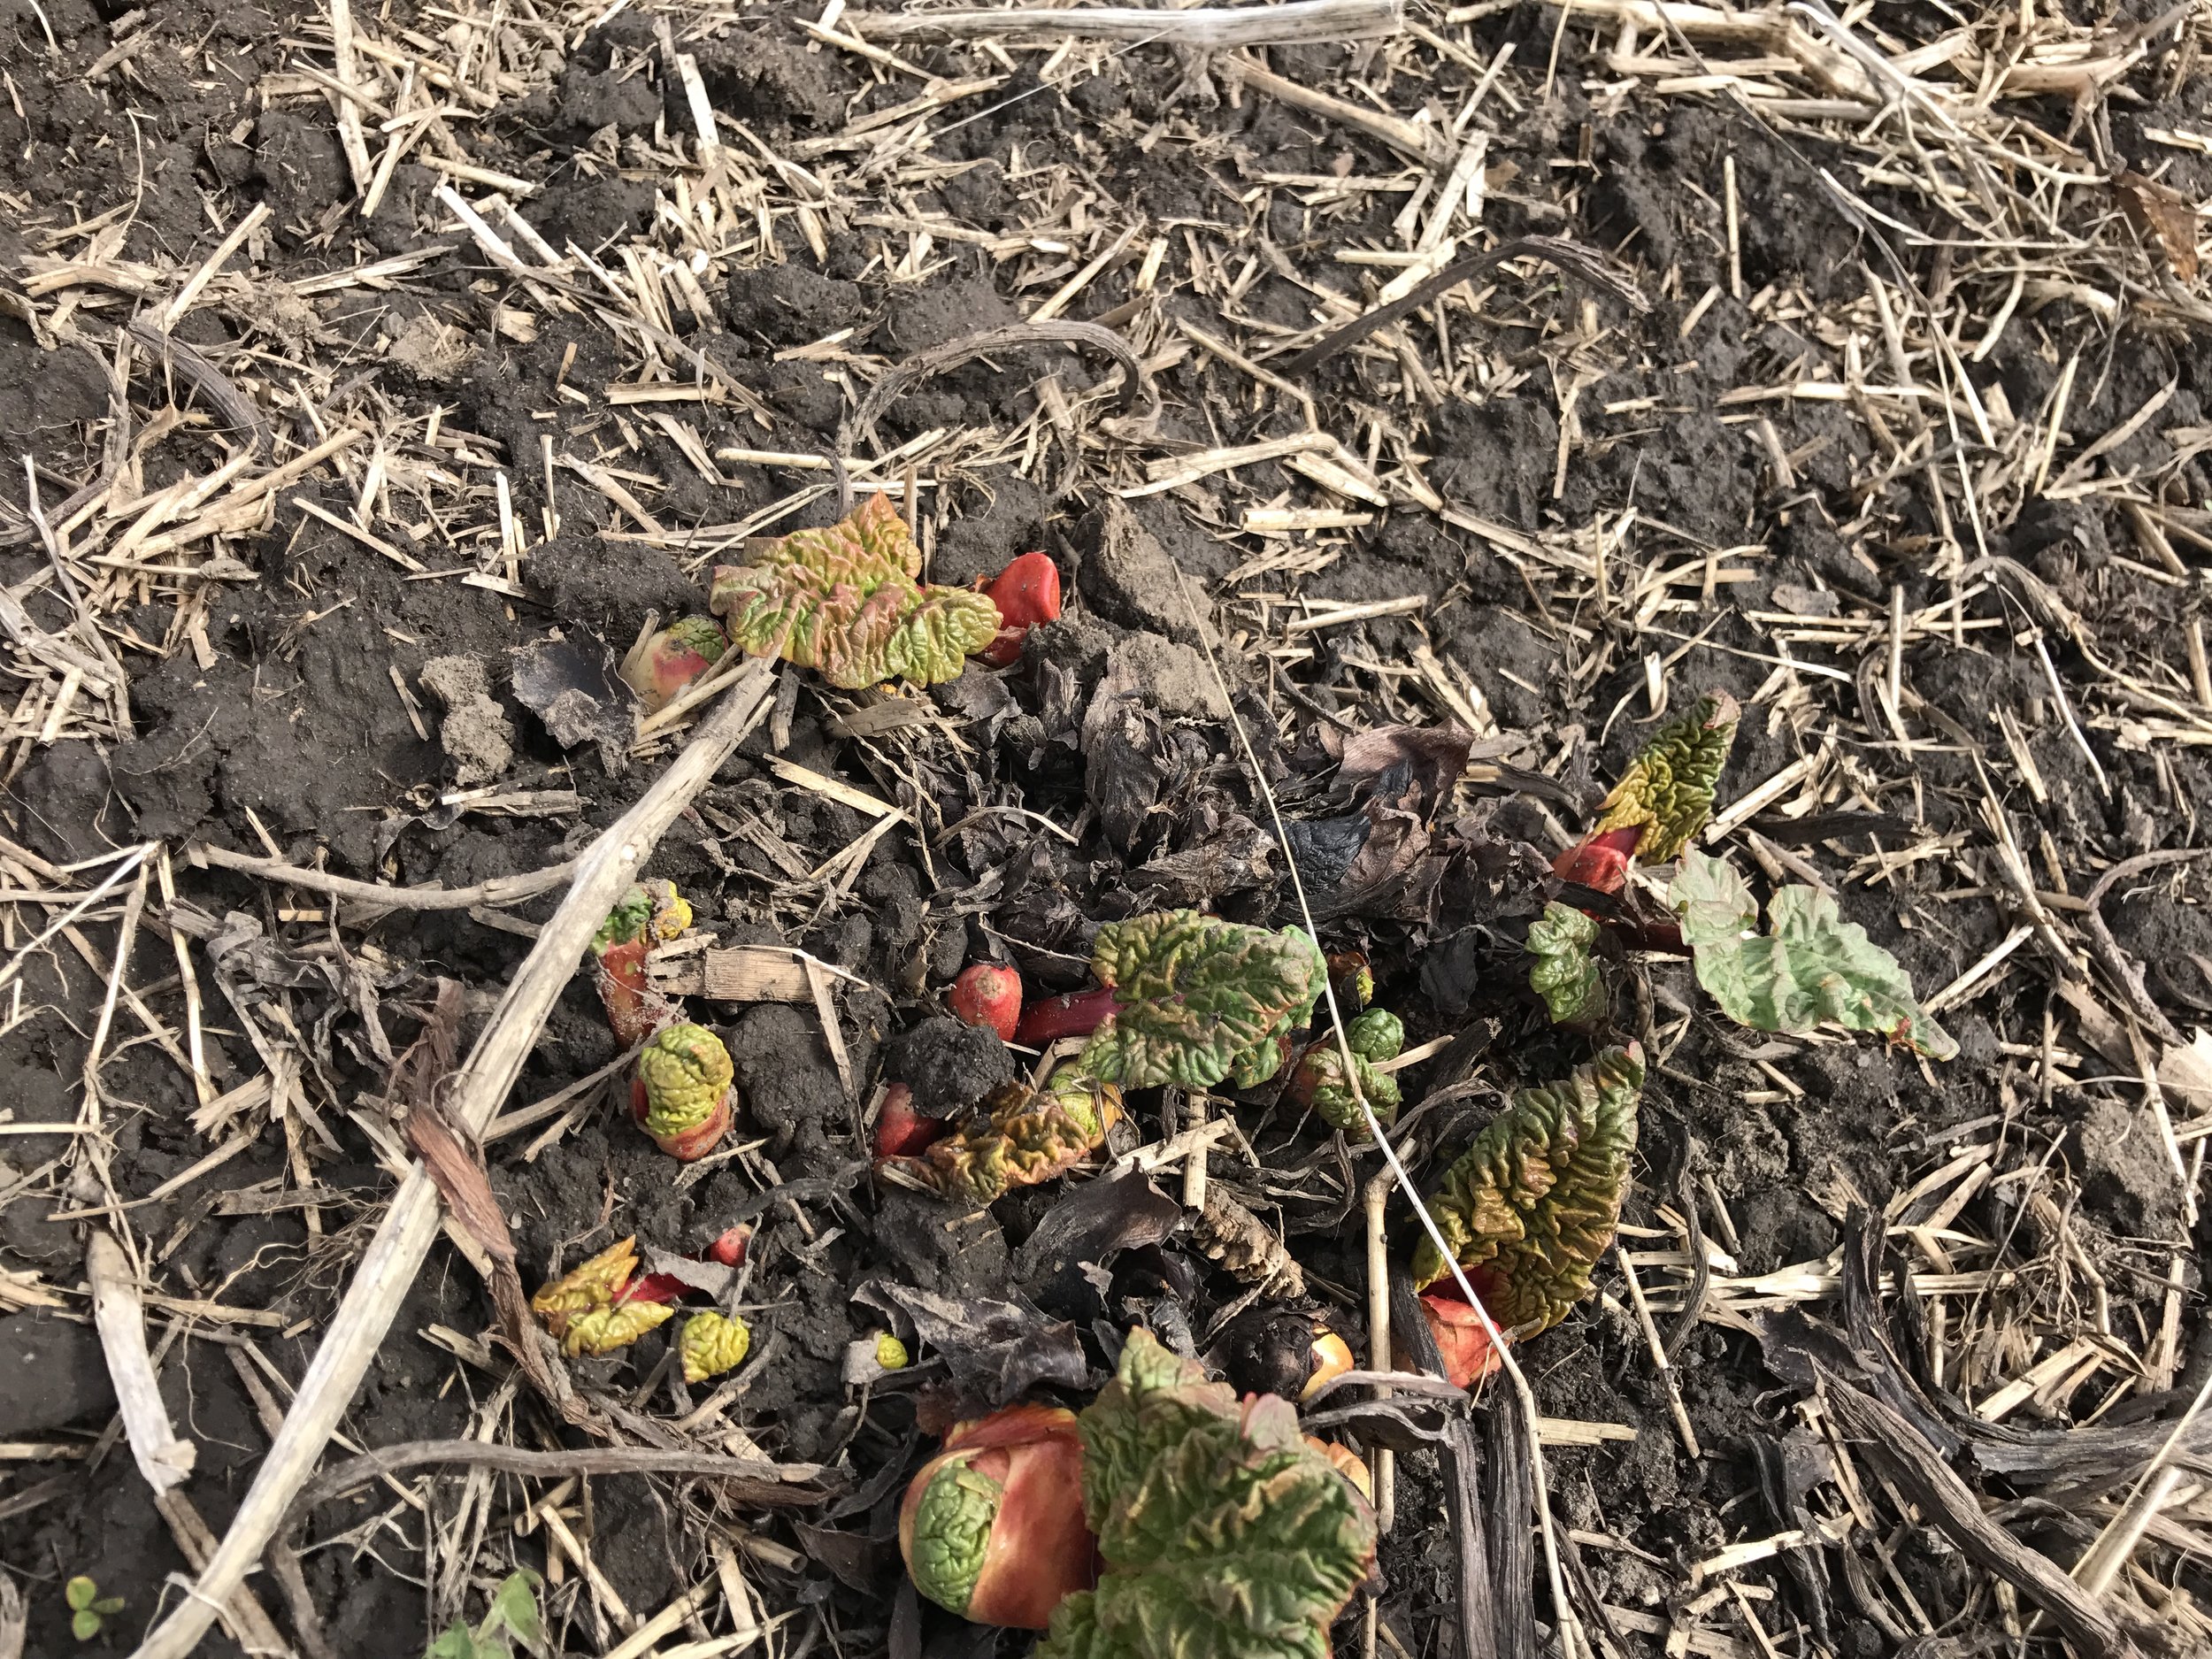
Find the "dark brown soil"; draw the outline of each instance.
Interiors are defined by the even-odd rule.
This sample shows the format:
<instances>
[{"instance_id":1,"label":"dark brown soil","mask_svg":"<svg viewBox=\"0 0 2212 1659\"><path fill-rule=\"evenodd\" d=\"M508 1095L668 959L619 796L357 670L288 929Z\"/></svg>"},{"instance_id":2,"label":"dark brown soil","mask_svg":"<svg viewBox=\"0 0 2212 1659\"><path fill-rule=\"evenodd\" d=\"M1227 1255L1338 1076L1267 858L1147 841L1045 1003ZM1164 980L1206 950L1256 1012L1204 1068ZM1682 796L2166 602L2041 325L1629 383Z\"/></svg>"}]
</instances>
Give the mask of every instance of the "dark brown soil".
<instances>
[{"instance_id":1,"label":"dark brown soil","mask_svg":"<svg viewBox=\"0 0 2212 1659\"><path fill-rule=\"evenodd\" d=\"M1052 551L1069 578L1069 617L1003 682L972 676L933 695L966 748L924 779L949 823L984 800L1044 815L1075 845L1012 815L983 820L930 848L890 833L833 902L798 903L789 872L731 825L755 820L811 868L863 834L854 809L781 785L765 763L784 758L887 795L912 785L811 689L729 762L654 861L725 940L803 946L874 990L843 996L849 1096L811 1008L766 1005L711 1013L731 1048L757 1155L681 1188L617 1102L526 1160L534 1130L490 1150L491 1178L530 1284L634 1231L642 1245L697 1252L772 1180L811 1195L764 1214L755 1249L756 1357L728 1423L787 1460L841 1460L864 1502L818 1517L826 1532L769 1527L790 1557L748 1557L770 1612L804 1609L840 1652L902 1651L892 1641L898 1479L931 1445L910 1391L878 1394L863 1417L839 1377L845 1345L884 1317L849 1298L884 1279L950 1295L1035 1297L1087 1336L1144 1317L1201 1327L1237 1290L1180 1241L1125 1252L1110 1284L1016 1270L1056 1187L970 1216L854 1170L860 1110L879 1076L909 1079L927 1113L979 1097L1014 1058L976 1033L948 1041L941 993L966 961L1022 967L1034 995L1083 984L1098 923L1172 900L1253 920L1286 919L1279 856L1261 875L1193 877L1189 859L1265 824L1172 572L1210 595L1210 636L1294 816L1330 812L1316 729L1384 723L1394 707L1367 667L1430 648L1464 669L1500 726L1578 802L1601 787L1646 735L1645 656L1705 630L1676 690L1729 691L1747 705L1724 802L1861 714L1852 685L1774 703L1770 633L1747 612L1886 611L1893 584L1911 612L1948 593L1925 558L1938 532L1916 473L1883 487L1885 518L1848 535L1878 445L1842 403L1777 402L1766 412L1796 472L1777 491L1766 451L1719 400L1790 378L1815 326L1724 297L1682 339L1727 250L1701 191L1732 154L1748 209L1740 250L1746 293L1786 287L1820 304L1860 293L1865 242L1820 188L1830 157L1723 107L1639 96L1597 106L1565 70L1492 144L1518 176L1489 204L1499 235L1564 234L1620 255L1659 298L1647 316L1601 300L1605 376L1581 394L1582 440L1555 498L1559 440L1540 346L1579 318L1578 290L1540 282L1494 307L1501 358L1534 372L1514 395L1399 407L1427 479L1448 503L1524 534L1580 528L1629 504L1693 548L1765 543L1707 609L1632 641L1615 621L1555 616L1493 541L1404 506L1356 533L1296 588L1308 603L1425 596L1419 613L1304 634L1294 687L1233 570L1267 545L1211 487L1123 504L1067 450L947 479L933 572L961 583ZM419 581L296 504L350 515L354 491L326 472L283 493L247 580L209 584L210 667L173 633L173 600L158 594L111 618L131 677L131 741L12 749L4 833L57 864L158 838L260 852L401 885L530 872L565 856L644 787L657 759L611 778L586 751L563 752L511 693L511 650L560 629L620 649L650 612L698 607L695 560L601 532L633 530L599 490L563 472L548 500L539 442L621 448L606 411L578 408L630 355L605 327L541 311L534 342L496 327L497 307L518 302L467 245L385 287L317 300L317 353L357 364L408 409L442 403L448 428L507 457L528 597ZM2139 1351L2158 1320L2184 1197L2139 1092L2081 1082L2042 1096L2026 1056L2043 1042L2047 1006L2078 1048L2032 948L1947 1022L1958 1061L1931 1070L1870 1041L1769 1048L1716 1019L1685 964L1647 964L1621 1016L1632 1028L1693 1010L1647 1093L1631 1225L1664 1232L1689 1191L1724 1197L1741 1275L1815 1261L1838 1248L1848 1211L1879 1209L1947 1157L1958 1135L2047 1148ZM124 71L85 73L124 34L119 4L0 0L0 301L19 295L26 257L118 205L127 228L109 257L190 269L253 203L271 209L258 275L295 280L454 239L426 168L397 168L390 207L365 229L326 107L256 91L297 56L284 42L320 8L178 1L131 17L148 39ZM389 1188L349 1108L372 1111L385 1086L360 1005L313 968L264 990L298 1027L320 1123L290 1130L318 1184L317 1228L298 1210L218 1216L211 1195L296 1182L284 1125L268 1125L216 1179L146 1196L209 1151L188 1078L127 1020L102 1073L114 1190L168 1295L268 1312L264 1324L155 1319L165 1397L199 1452L190 1500L219 1533L268 1438L234 1358L296 1379ZM1854 861L1906 839L1953 842L1957 858L1905 864L1887 881L1854 882L1846 910L1932 990L1995 946L2012 918L1971 753L2001 764L2005 803L2041 886L2047 856L2077 895L2111 862L2200 840L2200 749L2088 730L2103 780L2071 738L2025 626L1985 594L1972 612L2007 625L1915 640L1916 780L1878 792L1897 832L1793 841L1770 813L1760 826L1840 884ZM1800 1397L1743 1331L1701 1324L1674 1357L1701 1457L1681 1443L1611 1267L1607 1292L1525 1350L1546 1414L1626 1425L1634 1444L1553 1451L1555 1512L1586 1539L1601 1599L1663 1617L1690 1562L1792 1525L1762 1495L1756 1448L1795 1427ZM126 1599L102 1645L125 1650L178 1595L188 1570L128 1456L84 1300L71 1195L40 1173L67 1138L17 1134L0 1141L0 1269L37 1272L65 1302L0 1317L0 1440L81 1447L87 1462L0 1464L0 1557L31 1609L27 1654L71 1653L61 1582L78 1572ZM1111 59L1110 73L1048 87L1036 60L950 126L932 153L945 175L904 207L1013 235L1029 216L1025 167L1078 159L1102 198L1159 223L1233 219L1259 173L1387 174L1402 164L1380 142L1250 96L1206 116L1205 146L1145 145L1183 71L1156 47ZM709 448L833 448L851 403L820 361L777 356L846 327L848 349L890 361L1019 316L1050 288L1003 287L976 243L943 242L927 281L887 281L882 236L841 216L818 263L788 220L781 262L734 267L678 330L776 421L772 438L730 407L687 411ZM681 95L634 66L654 56L642 4L572 37L564 68L542 88L466 123L480 165L546 181L531 221L555 245L603 246L652 222L657 186L636 168L577 165L608 133L689 131ZM2103 433L2172 380L2156 419L2107 458L2156 475L2179 504L2202 508L2212 482L2178 431L2205 426L2212 356L2203 331L2133 318L2111 335L2060 301L2015 328L1974 373L2033 412L2082 351L2068 430ZM1551 1075L1577 1057L1502 986L1496 926L1465 869L1412 911L1351 912L1325 927L1327 942L1364 944L1412 1041L1482 1033L1501 1087ZM426 1516L384 1491L329 1507L308 1583L339 1653L410 1654L459 1605L450 1564L425 1555ZM2202 590L2144 580L2120 509L2108 497L2032 504L1986 541L2035 573L2116 654L2183 661L2171 641ZM434 1331L474 1339L491 1303L442 1243L345 1420L354 1444L462 1434L505 1363L457 1362ZM695 49L717 107L780 150L910 96L811 46L786 9ZM0 436L51 473L48 501L95 474L110 406L105 352L0 316ZM578 816L514 819L440 811L452 762L392 690L463 655L488 669L517 749L503 789L577 788ZM1361 1325L1365 1267L1334 1155L1256 1099L1240 1117L1317 1295L1340 1327ZM75 1116L102 985L73 955L40 955L23 975L22 1014L0 1035L0 1097L19 1125ZM403 1046L439 975L490 997L529 941L461 913L397 914L345 938L391 968L380 1036ZM699 1580L697 1501L631 1479L591 1483L595 1562L632 1610L655 1610ZM1379 1559L1383 1617L1414 1653L1449 1652L1455 1547L1432 1455L1402 1458L1396 1526ZM2127 884L2103 908L2123 949L2151 965L2150 993L2177 1024L2212 1010L2212 940L2194 866ZM1313 286L1359 294L1330 254L1386 240L1401 196L1374 192L1321 220L1279 189L1264 224L1287 269L1263 264L1240 313L1288 330L1310 324ZM1048 368L1071 395L1096 365L1068 354L1019 354L951 371L901 399L880 426L886 449L935 426L1013 426ZM1194 354L1161 370L1159 448L1149 454L1279 438L1303 424ZM621 464L665 481L650 503L664 524L728 526L774 503L813 474L728 463L726 490L700 475L672 440L642 420ZM1909 1528L1894 1573L1963 1655L2003 1626L1955 1550ZM2115 167L2212 191L2212 157L2148 143L2143 129L2197 120L2212 82L2189 76L2169 104L2112 108ZM1770 1633L1821 1631L1828 1653L1901 1650L1840 1591L1778 1569L1762 1608ZM586 979L579 978L534 1053L517 1105L605 1065L616 1051ZM312 902L177 859L184 898L254 919L294 953L332 937L277 910ZM196 311L180 331L260 387L283 387L275 325ZM1558 15L1532 4L1481 19L1479 50L1541 66ZM1472 803L1462 835L1547 849L1542 811L1528 795ZM2055 1259L2059 1248L1997 1185L1952 1222ZM1473 1134L1495 1099L1463 1096L1422 1120L1420 1167L1433 1172ZM211 1006L208 1063L219 1089L262 1069L228 1009ZM180 1018L175 958L159 927L143 929L130 982ZM156 450L144 487L204 472L224 458L211 426ZM2212 1344L2187 1340L2168 1391L2130 1397L2133 1415L2177 1410L2212 1366ZM575 1371L623 1394L652 1373L663 1339ZM1376 411L1351 355L1315 371L1331 409ZM2045 798L2032 801L1991 721L2001 706L2019 720ZM1133 264L1102 273L1073 309L1099 317L1135 299ZM1277 50L1276 67L1318 85L1341 71L1338 47ZM553 1594L565 1651L599 1651L573 1585ZM1161 282L1168 314L1221 326L1183 284L1179 239ZM2078 704L2101 672L2065 637L2047 643ZM49 568L35 541L0 547L0 578L31 583ZM988 1641L932 1613L925 1651L982 1652ZM1847 763L1899 780L1909 773L1851 726ZM1456 1078L1463 1048L1403 1078L1409 1102ZM411 1483L433 1521L450 1521L457 1479ZM314 440L297 402L262 400L288 442ZM526 1394L510 1417L518 1444L551 1432ZM1929 8L1885 5L1916 40L1941 32ZM1851 675L1854 652L1804 644L1798 660ZM1586 622L1620 647L1594 677ZM426 525L412 550L434 567L450 551ZM64 618L42 581L28 602L44 626ZM902 44L918 63L966 73L937 48ZM1098 687L1118 675L1132 694L1103 717ZM1577 167L1583 188L1563 216L1554 187Z\"/></svg>"}]
</instances>

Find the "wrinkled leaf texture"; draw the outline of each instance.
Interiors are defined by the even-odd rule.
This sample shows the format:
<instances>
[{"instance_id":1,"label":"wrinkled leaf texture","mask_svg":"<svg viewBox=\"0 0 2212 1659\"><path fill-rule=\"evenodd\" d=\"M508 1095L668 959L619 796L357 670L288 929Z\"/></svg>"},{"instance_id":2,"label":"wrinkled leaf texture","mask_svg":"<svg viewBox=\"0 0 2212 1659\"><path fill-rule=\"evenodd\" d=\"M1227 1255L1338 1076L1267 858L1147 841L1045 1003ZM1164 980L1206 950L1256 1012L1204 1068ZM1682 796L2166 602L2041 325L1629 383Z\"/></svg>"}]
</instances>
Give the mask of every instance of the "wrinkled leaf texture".
<instances>
[{"instance_id":1,"label":"wrinkled leaf texture","mask_svg":"<svg viewBox=\"0 0 2212 1659\"><path fill-rule=\"evenodd\" d=\"M1306 1021L1326 979L1325 962L1310 939L1296 927L1275 932L1224 921L1193 910L1179 909L1102 926L1094 947L1093 970L1123 1004L1087 1045L1079 1064L1089 1074L1129 1087L1210 1087L1229 1078L1239 1087L1253 1087L1274 1073L1281 1062L1277 1039Z\"/></svg>"}]
</instances>

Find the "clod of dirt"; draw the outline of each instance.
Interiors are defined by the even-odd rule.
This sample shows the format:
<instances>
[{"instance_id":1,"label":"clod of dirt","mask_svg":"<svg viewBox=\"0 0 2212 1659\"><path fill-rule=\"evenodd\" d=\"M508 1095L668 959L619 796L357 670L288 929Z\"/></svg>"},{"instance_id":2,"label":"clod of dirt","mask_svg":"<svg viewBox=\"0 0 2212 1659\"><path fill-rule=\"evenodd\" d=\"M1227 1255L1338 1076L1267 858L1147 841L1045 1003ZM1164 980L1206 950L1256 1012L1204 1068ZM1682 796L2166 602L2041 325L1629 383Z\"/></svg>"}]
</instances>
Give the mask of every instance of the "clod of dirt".
<instances>
[{"instance_id":1,"label":"clod of dirt","mask_svg":"<svg viewBox=\"0 0 2212 1659\"><path fill-rule=\"evenodd\" d=\"M634 636L648 611L659 611L664 621L690 611L703 611L703 596L669 552L641 545L626 546L619 558L609 557L606 546L580 528L535 545L523 566L525 578L564 622L602 629L610 639L626 641Z\"/></svg>"},{"instance_id":2,"label":"clod of dirt","mask_svg":"<svg viewBox=\"0 0 2212 1659\"><path fill-rule=\"evenodd\" d=\"M1078 577L1079 591L1090 605L1108 619L1193 645L1202 637L1192 626L1192 604L1196 605L1208 641L1215 640L1210 618L1211 604L1194 587L1187 590L1179 567L1158 539L1121 500L1110 496L1101 512L1087 518L1081 529L1089 541Z\"/></svg>"},{"instance_id":3,"label":"clod of dirt","mask_svg":"<svg viewBox=\"0 0 2212 1659\"><path fill-rule=\"evenodd\" d=\"M2169 1236L2180 1198L2180 1187L2150 1109L2107 1098L2093 1102L2079 1127L2087 1194L2093 1201L2111 1205L2127 1232L2144 1237Z\"/></svg>"},{"instance_id":4,"label":"clod of dirt","mask_svg":"<svg viewBox=\"0 0 2212 1659\"><path fill-rule=\"evenodd\" d=\"M958 1296L1004 1294L1009 1268L1006 1241L999 1225L987 1210L959 1215L943 1200L902 1188L885 1187L874 1226L880 1259L896 1263L901 1278L920 1288Z\"/></svg>"},{"instance_id":5,"label":"clod of dirt","mask_svg":"<svg viewBox=\"0 0 2212 1659\"><path fill-rule=\"evenodd\" d=\"M104 1422L115 1409L115 1399L98 1337L92 1329L42 1309L29 1309L0 1324L0 1435L15 1438L36 1435L82 1421Z\"/></svg>"},{"instance_id":6,"label":"clod of dirt","mask_svg":"<svg viewBox=\"0 0 2212 1659\"><path fill-rule=\"evenodd\" d=\"M835 1066L827 1051L816 1014L782 1004L765 1004L749 1010L723 1033L744 1105L754 1122L772 1134L772 1156L794 1148L804 1154L818 1154L826 1148L827 1133L846 1127L849 1107Z\"/></svg>"},{"instance_id":7,"label":"clod of dirt","mask_svg":"<svg viewBox=\"0 0 2212 1659\"><path fill-rule=\"evenodd\" d=\"M418 675L424 687L440 698L449 710L441 727L441 745L456 764L456 783L464 788L488 781L502 774L512 761L515 731L499 704L490 696L488 673L482 660L467 655L429 658Z\"/></svg>"},{"instance_id":8,"label":"clod of dirt","mask_svg":"<svg viewBox=\"0 0 2212 1659\"><path fill-rule=\"evenodd\" d=\"M428 382L442 384L456 380L475 349L465 334L461 330L426 312L406 321L393 336L385 354L387 359Z\"/></svg>"},{"instance_id":9,"label":"clod of dirt","mask_svg":"<svg viewBox=\"0 0 2212 1659\"><path fill-rule=\"evenodd\" d=\"M1013 1056L993 1029L969 1026L949 1016L935 1016L886 1045L887 1073L894 1080L907 1083L912 1093L914 1109L923 1116L942 1119L957 1114L976 1102L996 1084L1013 1080L1016 1071Z\"/></svg>"}]
</instances>

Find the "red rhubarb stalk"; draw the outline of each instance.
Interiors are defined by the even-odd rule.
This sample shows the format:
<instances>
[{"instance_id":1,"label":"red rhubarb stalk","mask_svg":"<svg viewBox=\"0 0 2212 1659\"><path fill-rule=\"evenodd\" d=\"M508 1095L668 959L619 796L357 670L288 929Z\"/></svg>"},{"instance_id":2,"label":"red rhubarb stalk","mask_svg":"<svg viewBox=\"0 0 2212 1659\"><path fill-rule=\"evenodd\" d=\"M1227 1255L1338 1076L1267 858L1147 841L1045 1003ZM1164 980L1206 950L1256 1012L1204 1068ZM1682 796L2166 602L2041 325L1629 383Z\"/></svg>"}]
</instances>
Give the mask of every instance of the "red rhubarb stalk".
<instances>
[{"instance_id":1,"label":"red rhubarb stalk","mask_svg":"<svg viewBox=\"0 0 2212 1659\"><path fill-rule=\"evenodd\" d=\"M1062 995L1031 1003L1024 1011L1014 1040L1026 1046L1040 1047L1062 1038L1087 1036L1096 1031L1118 1006L1113 987L1100 987L1088 991Z\"/></svg>"}]
</instances>

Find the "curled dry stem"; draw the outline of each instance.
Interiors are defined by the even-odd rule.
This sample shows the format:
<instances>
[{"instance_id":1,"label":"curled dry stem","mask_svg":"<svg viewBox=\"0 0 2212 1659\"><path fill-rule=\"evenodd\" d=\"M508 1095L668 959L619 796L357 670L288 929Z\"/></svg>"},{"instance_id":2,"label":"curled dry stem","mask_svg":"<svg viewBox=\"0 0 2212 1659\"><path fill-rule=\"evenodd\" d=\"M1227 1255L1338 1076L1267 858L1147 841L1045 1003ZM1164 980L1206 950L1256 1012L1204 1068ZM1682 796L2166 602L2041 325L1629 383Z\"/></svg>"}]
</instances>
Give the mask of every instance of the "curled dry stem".
<instances>
[{"instance_id":1,"label":"curled dry stem","mask_svg":"<svg viewBox=\"0 0 2212 1659\"><path fill-rule=\"evenodd\" d=\"M1124 369L1119 412L1125 417L1137 413L1141 398L1143 418L1149 419L1159 409L1159 395L1134 348L1119 333L1095 323L1062 320L1009 324L967 335L911 356L880 378L863 401L845 434L842 447L849 449L854 440L874 442L874 423L895 398L933 374L993 353L1037 344L1090 345L1111 357Z\"/></svg>"}]
</instances>

